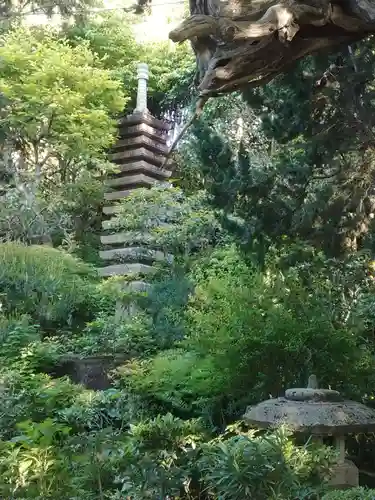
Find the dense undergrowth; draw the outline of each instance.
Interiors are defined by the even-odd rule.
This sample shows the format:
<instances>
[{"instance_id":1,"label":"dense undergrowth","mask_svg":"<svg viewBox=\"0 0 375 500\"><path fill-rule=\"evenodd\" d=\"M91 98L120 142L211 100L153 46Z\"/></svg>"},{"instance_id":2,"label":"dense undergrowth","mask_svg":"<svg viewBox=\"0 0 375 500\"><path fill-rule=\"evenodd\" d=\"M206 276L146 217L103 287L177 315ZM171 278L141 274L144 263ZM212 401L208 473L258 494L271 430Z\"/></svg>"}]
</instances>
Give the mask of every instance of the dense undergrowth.
<instances>
[{"instance_id":1,"label":"dense undergrowth","mask_svg":"<svg viewBox=\"0 0 375 500\"><path fill-rule=\"evenodd\" d=\"M136 88L135 67L140 60L150 63L149 106L155 116L179 119L185 113L192 94L193 58L187 45L173 50L167 44L143 45L135 40L129 25L136 20L121 14L91 16L82 12L79 19L58 29L23 27L8 1L9 23L0 23L0 366L0 498L6 500L180 500L370 500L375 491L361 487L344 492L330 490L328 482L337 458L333 449L311 442L297 446L287 428L259 434L241 421L247 406L282 394L286 388L304 386L310 374L316 373L321 386L337 389L346 397L374 406L375 366L374 247L374 163L373 115L374 50L371 39L356 45L351 55L309 57L288 75L243 96L237 94L207 104L202 121L189 132L176 155L175 187L140 189L122 201L108 231L128 231L135 246L161 249L169 258L156 266L148 293L128 292L117 279L99 280L97 273L103 202L103 176L114 170L104 153L115 141L115 115L132 107ZM79 384L63 363L89 360L116 360L109 389L92 391ZM350 440L350 456L359 466L373 470L375 447L372 435ZM328 68L337 85L316 88L315 83ZM118 315L118 304L136 306L134 315ZM67 14L77 3L60 1L54 6ZM53 11L43 2L33 2L33 6Z\"/></svg>"},{"instance_id":2,"label":"dense undergrowth","mask_svg":"<svg viewBox=\"0 0 375 500\"><path fill-rule=\"evenodd\" d=\"M335 274L334 262L310 282L303 264L281 272L271 268L265 274L247 263L233 245L204 250L185 264L185 278L190 283L190 292L171 308L167 301L160 308L164 329L170 327L172 333L161 338L157 335L158 317L152 320L147 297L140 296L138 317L115 320L116 283L100 283L89 266L61 251L44 246L29 247L16 243L0 244L3 263L0 284L2 292L1 341L0 357L3 368L1 378L0 427L1 471L0 494L2 498L75 499L159 498L294 499L337 498L327 491L327 480L336 457L332 450L312 444L297 448L285 429L264 436L255 434L240 421L247 404L282 393L283 388L304 384L309 373L319 373L323 385L337 387L347 396L361 399L372 384L374 362L369 340L369 325L363 319L374 285L365 276L355 302L341 292L348 276L340 275L339 281L330 280L328 271ZM66 378L53 379L45 373L45 369L73 351L80 354L131 353L131 359L117 369L112 389L93 392L73 383ZM156 285L167 290L169 279L173 290L173 271L160 269ZM348 498L366 499L368 493L359 491ZM363 272L363 261L350 263L353 269ZM172 335L176 331L176 314L179 319L179 335Z\"/></svg>"}]
</instances>

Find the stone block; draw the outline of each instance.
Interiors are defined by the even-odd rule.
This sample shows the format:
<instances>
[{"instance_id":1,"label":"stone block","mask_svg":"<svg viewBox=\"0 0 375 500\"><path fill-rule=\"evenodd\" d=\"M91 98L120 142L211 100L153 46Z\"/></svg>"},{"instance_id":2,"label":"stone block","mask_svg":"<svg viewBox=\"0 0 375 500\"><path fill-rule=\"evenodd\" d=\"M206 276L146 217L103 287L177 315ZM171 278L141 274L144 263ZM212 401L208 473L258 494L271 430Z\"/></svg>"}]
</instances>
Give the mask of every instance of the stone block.
<instances>
[{"instance_id":1,"label":"stone block","mask_svg":"<svg viewBox=\"0 0 375 500\"><path fill-rule=\"evenodd\" d=\"M142 173L146 174L150 176L161 180L165 180L169 179L173 172L170 170L163 169L154 165L152 165L147 162L143 160L139 160L130 163L117 165L117 169L119 172L119 177L127 174ZM105 182L109 185L116 185L112 182L118 177L111 177Z\"/></svg>"},{"instance_id":2,"label":"stone block","mask_svg":"<svg viewBox=\"0 0 375 500\"><path fill-rule=\"evenodd\" d=\"M99 253L101 259L106 260L114 260L139 259L150 261L162 261L173 262L173 256L165 253L161 251L155 250L145 247L126 247L124 248L119 248L101 251Z\"/></svg>"},{"instance_id":3,"label":"stone block","mask_svg":"<svg viewBox=\"0 0 375 500\"><path fill-rule=\"evenodd\" d=\"M160 141L156 141L152 138L146 136L142 134L142 135L124 138L117 141L113 148L114 149L125 149L134 150L135 148L144 147L154 153L159 154L166 155L169 150L168 145L160 143Z\"/></svg>"},{"instance_id":4,"label":"stone block","mask_svg":"<svg viewBox=\"0 0 375 500\"><path fill-rule=\"evenodd\" d=\"M122 138L125 138L134 136L138 136L142 135L148 137L153 140L158 142L161 144L166 145L167 136L167 132L163 130L157 129L151 126L146 123L141 123L132 125L119 128L119 138L120 136L119 144ZM114 148L118 147L116 143L113 147Z\"/></svg>"},{"instance_id":5,"label":"stone block","mask_svg":"<svg viewBox=\"0 0 375 500\"><path fill-rule=\"evenodd\" d=\"M100 240L103 245L119 245L125 243L129 244L138 242L145 243L151 243L156 238L149 233L141 233L135 234L131 232L120 232L115 234L103 235L100 238Z\"/></svg>"},{"instance_id":6,"label":"stone block","mask_svg":"<svg viewBox=\"0 0 375 500\"><path fill-rule=\"evenodd\" d=\"M101 277L120 276L128 276L142 273L143 274L148 274L156 270L151 266L147 265L138 263L125 263L121 264L116 264L97 269L98 273Z\"/></svg>"},{"instance_id":7,"label":"stone block","mask_svg":"<svg viewBox=\"0 0 375 500\"><path fill-rule=\"evenodd\" d=\"M112 187L125 187L129 186L136 187L151 187L160 181L152 177L143 173L137 173L133 175L125 175L121 177L112 178L106 181L106 185Z\"/></svg>"},{"instance_id":8,"label":"stone block","mask_svg":"<svg viewBox=\"0 0 375 500\"><path fill-rule=\"evenodd\" d=\"M82 357L77 355L65 356L60 359L55 365L48 370L48 374L52 377L57 377L68 376L74 383L81 384L88 389L95 390L104 390L110 388L112 384L109 373L132 356L127 354L119 356L109 355L98 355Z\"/></svg>"},{"instance_id":9,"label":"stone block","mask_svg":"<svg viewBox=\"0 0 375 500\"><path fill-rule=\"evenodd\" d=\"M110 206L104 206L103 209L103 213L106 215L113 215L119 212L120 210L120 206L118 205L114 205Z\"/></svg>"},{"instance_id":10,"label":"stone block","mask_svg":"<svg viewBox=\"0 0 375 500\"><path fill-rule=\"evenodd\" d=\"M128 116L124 117L119 120L119 128L128 128L126 127L144 123L158 130L161 130L167 132L172 129L172 125L164 121L154 118L151 114L147 113L136 113L136 112Z\"/></svg>"},{"instance_id":11,"label":"stone block","mask_svg":"<svg viewBox=\"0 0 375 500\"><path fill-rule=\"evenodd\" d=\"M109 155L109 160L118 163L124 163L133 161L142 160L146 161L154 165L159 166L163 165L165 162L165 155L156 154L150 151L143 147L138 148L133 150L129 150L117 152Z\"/></svg>"},{"instance_id":12,"label":"stone block","mask_svg":"<svg viewBox=\"0 0 375 500\"><path fill-rule=\"evenodd\" d=\"M110 201L119 200L128 196L131 192L131 190L119 190L121 191L117 191L109 192L104 194L104 198L106 201Z\"/></svg>"},{"instance_id":13,"label":"stone block","mask_svg":"<svg viewBox=\"0 0 375 500\"><path fill-rule=\"evenodd\" d=\"M337 489L345 489L351 487L357 487L359 484L359 473L358 469L353 462L346 460L342 463L340 463L335 466L332 476L329 482L330 487Z\"/></svg>"}]
</instances>

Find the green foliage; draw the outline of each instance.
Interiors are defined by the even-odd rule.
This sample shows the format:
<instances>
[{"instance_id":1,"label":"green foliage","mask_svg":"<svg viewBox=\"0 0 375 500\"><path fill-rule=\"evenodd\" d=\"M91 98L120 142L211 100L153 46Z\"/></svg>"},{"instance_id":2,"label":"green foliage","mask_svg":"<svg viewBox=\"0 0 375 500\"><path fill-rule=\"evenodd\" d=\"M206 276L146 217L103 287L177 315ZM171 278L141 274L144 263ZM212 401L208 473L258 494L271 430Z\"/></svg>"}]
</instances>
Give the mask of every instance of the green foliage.
<instances>
[{"instance_id":1,"label":"green foliage","mask_svg":"<svg viewBox=\"0 0 375 500\"><path fill-rule=\"evenodd\" d=\"M149 65L148 96L148 109L155 117L161 117L166 113L171 118L175 117L174 113L181 110L189 101L191 97L191 83L195 68L195 61L190 46L186 44L174 46L167 42L150 43L142 44L136 42L132 27L138 20L128 14L110 13L103 13L71 27L65 34L72 45L78 45L84 42L88 42L90 49L99 56L102 67L111 71L116 78L121 79L130 98L126 110L134 110L137 87L137 63L144 62Z\"/></svg>"},{"instance_id":2,"label":"green foliage","mask_svg":"<svg viewBox=\"0 0 375 500\"><path fill-rule=\"evenodd\" d=\"M296 267L281 275L272 268L265 274L246 264L239 252L232 246L203 254L190 268L188 276L194 284L187 310L184 299L180 305L185 313L185 337L177 344L178 348L150 357L161 347L149 333L151 325L142 323L146 316L116 322L109 296L116 298L116 283L110 281L99 287L102 313L81 332L42 342L37 328L25 319L3 319L3 350L1 358L9 367L1 376L2 397L0 406L1 496L27 499L50 498L93 500L100 497L116 499L131 495L134 499L176 497L200 498L203 494L235 500L244 498L317 500L326 490L326 481L335 458L333 451L310 444L297 448L285 431L259 436L235 426L213 439L203 424L205 420L217 426L241 413L247 404L268 396L268 392L304 382L311 370L321 374L322 384L359 391L362 378L368 383L373 364L365 345L353 329L344 329L329 311L329 297L327 284L319 288L321 278L302 284ZM74 348L83 355L133 350L135 354L146 357L145 361L134 360L121 368L119 389L93 393L64 379L53 379L36 371L54 350L56 360L63 351ZM7 244L26 253L37 248L61 257L65 255L55 249ZM204 421L180 419L193 414L204 416ZM81 266L69 256L70 265ZM164 414L168 408L175 414ZM310 350L310 360L304 356Z\"/></svg>"},{"instance_id":3,"label":"green foliage","mask_svg":"<svg viewBox=\"0 0 375 500\"><path fill-rule=\"evenodd\" d=\"M189 484L190 474L190 463L197 455L197 446L205 436L199 421L183 421L168 414L167 415L131 426L128 453L128 467L120 474L121 494L131 496L136 500L147 498L163 498L167 495L180 495L185 481Z\"/></svg>"},{"instance_id":4,"label":"green foliage","mask_svg":"<svg viewBox=\"0 0 375 500\"><path fill-rule=\"evenodd\" d=\"M30 419L35 422L39 422L47 418L53 418L61 411L71 405L77 396L82 391L79 386L72 385L68 380L62 379L55 381L46 375L42 374L37 375L27 370L20 370L18 365L13 368L3 372L1 376L2 396L0 409L1 435L2 438L13 437L16 424L25 420Z\"/></svg>"},{"instance_id":5,"label":"green foliage","mask_svg":"<svg viewBox=\"0 0 375 500\"><path fill-rule=\"evenodd\" d=\"M219 494L230 500L242 498L254 498L261 500L268 498L301 498L317 499L319 492L324 491L327 478L335 456L329 449L314 446L296 447L285 432L281 431L261 437L229 429L227 435L208 441L209 437L198 421L183 421L170 415L143 420L117 435L106 430L92 431L86 435L78 433L68 424L49 418L36 422L26 419L17 425L13 438L0 441L1 454L0 465L2 476L0 491L3 495L13 494L15 498L38 498L41 491L45 499L58 497L64 500L79 498L90 499L102 494L113 499L131 495L133 499L162 498L168 495L198 499L205 492L214 497Z\"/></svg>"},{"instance_id":6,"label":"green foliage","mask_svg":"<svg viewBox=\"0 0 375 500\"><path fill-rule=\"evenodd\" d=\"M59 232L62 237L66 237L72 229L73 222L69 214L60 211L55 203L48 202L40 196L36 197L27 197L22 189L14 188L8 186L0 205L0 233L4 240L19 241L29 244L40 244L44 242L49 241Z\"/></svg>"},{"instance_id":7,"label":"green foliage","mask_svg":"<svg viewBox=\"0 0 375 500\"><path fill-rule=\"evenodd\" d=\"M90 172L86 172L73 182L63 184L60 189L51 190L46 202L50 208L51 206L59 216L60 220L65 217L66 225L60 223L59 226L54 226L50 232L54 246L62 246L71 253L86 262L99 265L99 235L101 231L102 215L102 209L104 201L104 187L103 182L96 178Z\"/></svg>"},{"instance_id":8,"label":"green foliage","mask_svg":"<svg viewBox=\"0 0 375 500\"><path fill-rule=\"evenodd\" d=\"M36 424L29 420L21 423L17 426L21 434L17 435L10 441L1 444L2 457L0 461L0 469L2 473L1 493L7 495L15 493L19 499L19 493L27 494L27 498L38 498L39 494L43 498L53 498L53 494L64 485L64 470L62 466L63 458L56 454L54 445L60 434L65 435L69 433L69 428L59 425L51 419Z\"/></svg>"},{"instance_id":9,"label":"green foliage","mask_svg":"<svg viewBox=\"0 0 375 500\"><path fill-rule=\"evenodd\" d=\"M171 47L170 43L166 42L156 44L145 44L142 51L142 60L149 64L150 72L148 85L149 87L148 96L148 107L153 115L162 118L164 114L170 119L178 121L180 119L185 107L189 104L193 96L194 89L191 84L195 70L195 59L192 51L190 45L186 43Z\"/></svg>"},{"instance_id":10,"label":"green foliage","mask_svg":"<svg viewBox=\"0 0 375 500\"><path fill-rule=\"evenodd\" d=\"M36 325L31 324L28 317L26 316L19 318L7 318L1 314L0 319L0 359L2 359L4 364L7 363L8 365L13 361L18 360L22 349L32 344L41 340L41 337L39 329Z\"/></svg>"},{"instance_id":11,"label":"green foliage","mask_svg":"<svg viewBox=\"0 0 375 500\"><path fill-rule=\"evenodd\" d=\"M335 462L335 454L331 449L309 444L299 447L294 446L287 433L281 429L272 434L256 436L254 432L238 432L228 438L222 436L213 441L203 445L199 466L206 485L212 496L229 500L256 499L315 499L320 489L324 491L325 483Z\"/></svg>"},{"instance_id":12,"label":"green foliage","mask_svg":"<svg viewBox=\"0 0 375 500\"><path fill-rule=\"evenodd\" d=\"M130 196L124 198L118 206L119 210L115 217L109 222L109 227L128 231L134 235L134 240L142 241L159 249L173 253L187 256L191 253L211 246L222 237L220 224L214 213L208 206L205 193L200 192L193 196L188 197L178 188L158 186L150 189L140 189L132 192Z\"/></svg>"},{"instance_id":13,"label":"green foliage","mask_svg":"<svg viewBox=\"0 0 375 500\"><path fill-rule=\"evenodd\" d=\"M95 283L93 270L87 265L64 252L45 246L34 246L28 247L18 243L0 243L0 280L1 300L3 311L7 313L14 312L28 314L36 321L41 323L45 326L71 325L78 319L88 318L94 309Z\"/></svg>"},{"instance_id":14,"label":"green foliage","mask_svg":"<svg viewBox=\"0 0 375 500\"><path fill-rule=\"evenodd\" d=\"M191 281L187 275L183 266L179 267L175 265L168 273L163 268L161 273L157 274L148 293L138 298L138 303L143 310L152 320L149 325L149 334L153 339L159 350L167 349L174 345L175 342L183 338L185 334L184 311L189 299L189 296L193 289Z\"/></svg>"},{"instance_id":15,"label":"green foliage","mask_svg":"<svg viewBox=\"0 0 375 500\"><path fill-rule=\"evenodd\" d=\"M182 153L181 173L196 177L214 197L215 205L242 219L242 227L236 229L249 245L277 243L285 235L299 238L332 256L342 257L372 244L374 199L371 194L374 163L373 159L374 142L367 132L373 129L374 40L370 39L354 45L352 55L345 49L337 54L306 58L287 74L259 88L246 90L243 94L248 105L236 96L224 97L205 111L204 120L193 129L193 135Z\"/></svg>"},{"instance_id":16,"label":"green foliage","mask_svg":"<svg viewBox=\"0 0 375 500\"><path fill-rule=\"evenodd\" d=\"M213 259L214 273L207 272L202 282L197 284L186 313L186 337L180 342L178 350L159 354L154 358L135 366L129 382L139 393L163 402L167 408L171 407L186 414L204 415L216 425L241 414L247 404L279 395L288 387L299 387L305 385L310 373L317 373L323 387L331 385L351 396L360 397L365 388L361 382L373 371L373 360L370 347L363 339L357 324L350 325L337 318L335 296L329 292L324 281L314 283L309 287L303 284L298 274L274 272L264 274L240 264L236 270L236 276L227 274L225 265L219 266L214 254ZM233 254L231 249L229 255L233 263Z\"/></svg>"},{"instance_id":17,"label":"green foliage","mask_svg":"<svg viewBox=\"0 0 375 500\"><path fill-rule=\"evenodd\" d=\"M119 317L115 315L106 313L99 313L94 320L86 324L86 327L75 335L70 334L61 337L61 342L67 352L72 352L78 354L82 357L96 354L107 355L113 355L118 354L129 357L138 356L146 357L155 351L157 345L155 340L149 335L150 321L148 317L142 314L135 315L128 319Z\"/></svg>"},{"instance_id":18,"label":"green foliage","mask_svg":"<svg viewBox=\"0 0 375 500\"><path fill-rule=\"evenodd\" d=\"M11 22L18 19L19 17L35 13L45 14L50 17L57 11L64 19L76 15L82 18L90 7L100 5L100 3L94 0L76 0L72 1L60 0L35 0L28 2L18 2L14 0L4 0L0 8L0 12L1 20L7 20ZM77 11L80 13L77 15Z\"/></svg>"},{"instance_id":19,"label":"green foliage","mask_svg":"<svg viewBox=\"0 0 375 500\"><path fill-rule=\"evenodd\" d=\"M0 55L2 62L2 72L0 82L3 94L8 100L8 104L3 112L2 124L7 134L7 142L22 154L21 172L30 174L37 182L60 164L66 179L69 171L77 172L74 160L93 157L102 157L103 149L109 146L113 141L115 129L111 114L121 111L125 102L120 82L111 77L107 70L100 68L95 55L83 44L73 48L50 32L46 31L41 34L29 29L19 27L5 34L0 41Z\"/></svg>"},{"instance_id":20,"label":"green foliage","mask_svg":"<svg viewBox=\"0 0 375 500\"><path fill-rule=\"evenodd\" d=\"M103 194L101 175L112 168L104 157L114 138L115 115L134 106L137 62L149 63L149 109L154 115L179 121L192 95L193 56L188 44L173 48L168 44L140 45L133 36L130 15L99 14L60 31L14 27L0 41L1 74L0 173L1 192L0 243L0 365L0 497L12 499L107 500L159 498L261 500L367 499L373 492L360 488L345 492L328 491L327 480L336 456L332 450L310 442L298 447L285 430L259 434L245 430L242 422L223 430L243 413L247 405L282 394L287 387L306 385L307 376L316 372L321 386L332 386L348 397L373 401L374 367L373 333L375 325L374 287L368 254L356 251L372 244L371 231L373 168L373 41L353 46L356 70L345 57L325 72L333 58L308 58L292 73L244 96L233 94L207 103L202 121L195 125L179 151L177 177L180 188L162 186L138 190L123 200L109 230L123 230L130 235L129 245L140 246L160 250L175 257L155 271L149 293L124 292L121 278L99 282L88 262L97 263ZM58 378L68 360L89 357L128 361L113 374L113 389L92 392L64 377ZM115 312L116 300L139 308L134 316L121 317ZM333 76L337 84L331 87L313 81ZM65 14L78 4L58 2ZM63 250L45 246L26 246L46 242Z\"/></svg>"},{"instance_id":21,"label":"green foliage","mask_svg":"<svg viewBox=\"0 0 375 500\"><path fill-rule=\"evenodd\" d=\"M354 488L345 491L339 490L341 491L333 491L325 494L322 498L322 500L372 500L375 494L375 490L366 489L362 487Z\"/></svg>"},{"instance_id":22,"label":"green foliage","mask_svg":"<svg viewBox=\"0 0 375 500\"><path fill-rule=\"evenodd\" d=\"M117 75L122 80L126 87L127 94L131 97L136 90L137 79L136 70L136 64L139 60L143 46L136 42L132 28L132 23L136 23L136 19L126 14L108 12L104 12L91 17L82 22L74 25L67 29L64 34L65 36L73 46L78 47L87 43L91 51L98 56L98 60L101 66Z\"/></svg>"}]
</instances>

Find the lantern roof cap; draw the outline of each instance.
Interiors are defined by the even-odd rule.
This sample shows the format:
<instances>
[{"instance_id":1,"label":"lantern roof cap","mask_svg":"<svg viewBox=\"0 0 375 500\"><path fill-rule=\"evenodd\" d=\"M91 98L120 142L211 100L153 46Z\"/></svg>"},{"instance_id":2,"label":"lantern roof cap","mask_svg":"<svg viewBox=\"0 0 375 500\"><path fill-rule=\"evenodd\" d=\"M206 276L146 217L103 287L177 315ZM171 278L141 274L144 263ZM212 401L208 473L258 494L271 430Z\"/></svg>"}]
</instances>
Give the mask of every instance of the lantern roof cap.
<instances>
[{"instance_id":1,"label":"lantern roof cap","mask_svg":"<svg viewBox=\"0 0 375 500\"><path fill-rule=\"evenodd\" d=\"M248 407L244 416L244 421L250 425L260 428L273 428L284 425L290 428L295 433L307 433L315 435L342 435L354 433L375 431L375 410L355 401L345 400L338 391L318 388L317 380L315 375L311 375L306 388L287 389L284 397L270 399L253 406Z\"/></svg>"}]
</instances>

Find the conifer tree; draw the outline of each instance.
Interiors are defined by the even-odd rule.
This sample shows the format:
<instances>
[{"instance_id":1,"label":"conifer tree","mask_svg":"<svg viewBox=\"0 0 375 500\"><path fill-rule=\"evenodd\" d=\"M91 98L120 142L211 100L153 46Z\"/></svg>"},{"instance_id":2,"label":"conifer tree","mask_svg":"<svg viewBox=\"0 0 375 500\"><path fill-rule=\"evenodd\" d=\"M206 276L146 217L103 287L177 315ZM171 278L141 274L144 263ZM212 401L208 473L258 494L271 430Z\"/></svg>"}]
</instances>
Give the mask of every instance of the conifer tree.
<instances>
[{"instance_id":1,"label":"conifer tree","mask_svg":"<svg viewBox=\"0 0 375 500\"><path fill-rule=\"evenodd\" d=\"M214 196L215 203L229 213L243 219L243 232L252 242L266 239L270 242L279 241L286 236L298 237L334 256L341 256L360 249L366 244L375 211L374 182L375 174L374 151L375 144L374 127L374 70L373 39L368 39L336 54L306 58L292 71L269 84L244 93L243 111L238 111L238 119L250 106L262 123L257 133L256 120L245 123L239 146L227 141L228 127L222 131L218 125L213 129L205 119L193 131L193 144L198 150L205 183ZM215 119L221 121L219 109ZM238 128L233 119L232 128ZM258 139L254 141L254 132Z\"/></svg>"}]
</instances>

